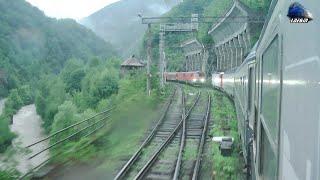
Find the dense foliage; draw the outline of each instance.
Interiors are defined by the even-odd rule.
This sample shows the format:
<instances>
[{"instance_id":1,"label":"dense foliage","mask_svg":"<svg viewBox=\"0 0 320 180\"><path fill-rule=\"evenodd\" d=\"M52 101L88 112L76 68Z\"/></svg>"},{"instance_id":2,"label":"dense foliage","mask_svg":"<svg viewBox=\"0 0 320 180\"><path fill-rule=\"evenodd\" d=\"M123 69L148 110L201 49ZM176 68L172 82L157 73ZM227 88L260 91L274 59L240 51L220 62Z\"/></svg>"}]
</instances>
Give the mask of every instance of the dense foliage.
<instances>
[{"instance_id":1,"label":"dense foliage","mask_svg":"<svg viewBox=\"0 0 320 180\"><path fill-rule=\"evenodd\" d=\"M114 51L109 44L97 37L94 33L72 20L59 20L46 17L42 12L23 0L16 0L12 1L0 0L0 82L0 98L8 96L3 114L0 117L0 152L5 150L7 146L11 144L11 141L14 136L10 131L8 126L12 117L22 106L33 102L34 92L39 87L42 91L53 95L48 98L47 94L42 94L46 102L53 101L47 104L43 101L39 101L48 110L44 113L47 125L48 119L52 118L57 110L57 106L63 102L67 95L61 92L66 91L71 94L80 90L80 82L85 76L85 72L79 68L72 71L67 71L65 75L59 79L55 78L55 74L59 74L61 70L65 66L65 62L69 59L75 58L79 66L80 65L93 57L106 58L114 55ZM104 97L116 90L113 84L112 89L104 89L95 93L102 93ZM44 86L42 81L48 81L53 86ZM108 81L102 76L96 81ZM96 99L91 101L96 104ZM48 87L47 91L43 90ZM95 90L90 90L90 93Z\"/></svg>"},{"instance_id":2,"label":"dense foliage","mask_svg":"<svg viewBox=\"0 0 320 180\"><path fill-rule=\"evenodd\" d=\"M213 38L207 33L215 22L220 18L212 18L212 23L199 23L199 29L197 32L187 33L166 33L165 39L166 47L165 51L166 57L168 63L167 68L168 71L180 71L184 69L183 65L184 57L183 53L180 46L182 42L191 39L197 38L204 46L208 50L210 50L212 45L214 45ZM189 17L193 14L199 14L199 16L212 17L220 17L224 15L231 7L234 1L232 0L185 0L163 16L170 17ZM253 14L266 15L271 0L263 0L259 1L251 0L241 0L242 3L250 9L251 9ZM159 54L159 26L155 25L152 28L152 38L153 56L154 64L158 64ZM253 31L252 43L254 44L258 39L262 26L260 25L259 27L255 27L252 31ZM146 47L147 41L147 35L145 35L143 41L142 47ZM141 48L142 54L146 54L146 48ZM211 65L214 59L210 57L208 64ZM211 71L209 66L206 70ZM206 73L210 74L209 72Z\"/></svg>"},{"instance_id":3,"label":"dense foliage","mask_svg":"<svg viewBox=\"0 0 320 180\"><path fill-rule=\"evenodd\" d=\"M78 60L70 59L59 75L49 75L42 77L39 83L39 88L36 97L37 112L42 118L44 122L44 126L47 131L55 131L62 127L55 124L53 129L52 126L54 122L62 122L69 125L81 117L75 114L81 111L83 111L96 108L101 100L108 98L112 95L117 93L119 88L119 59L109 59L106 61L102 61L96 58L95 58L86 64ZM68 115L62 112L70 113Z\"/></svg>"},{"instance_id":4,"label":"dense foliage","mask_svg":"<svg viewBox=\"0 0 320 180\"><path fill-rule=\"evenodd\" d=\"M184 68L183 64L184 56L182 50L180 46L183 42L192 38L197 38L206 48L210 48L213 42L212 38L207 33L212 24L201 24L200 22L199 31L195 32L173 33L166 33L165 38L166 50L165 48L166 58L168 63L167 68L168 71L182 71ZM231 5L232 0L221 1L213 0L201 0L197 1L191 0L186 0L181 3L173 8L167 13L163 16L170 17L191 17L191 14L199 14L199 16L219 16L225 12ZM157 60L159 59L159 26L155 25L152 28L152 38L153 56L154 64L158 64ZM142 47L146 47L147 41L147 35L145 35L143 41ZM146 48L141 48L142 54L146 54Z\"/></svg>"},{"instance_id":5,"label":"dense foliage","mask_svg":"<svg viewBox=\"0 0 320 180\"><path fill-rule=\"evenodd\" d=\"M54 75L43 77L40 82L40 87L36 94L36 104L37 110L44 122L44 127L48 133L54 133L66 127L90 117L97 113L115 106L117 107L116 112L112 113L112 118L110 118L116 125L108 124L109 128L124 128L118 124L126 120L128 125L132 125L131 128L139 128L141 132L148 124L147 122L149 115L143 114L149 112L153 116L158 102L167 94L159 90L158 85L158 80L152 77L152 85L153 89L151 98L146 96L146 78L144 70L138 71L132 75L125 75L121 80L119 77L119 60L114 58L103 61L95 58L87 63L81 63L74 59L70 59L59 75ZM92 154L90 153L82 157L77 153L73 153L69 150L88 142L88 138L82 138L76 138L66 142L51 151L53 154L62 152L71 152L69 153L63 153L64 156L60 156L56 161L59 161L71 156L74 159L82 160ZM55 138L51 139L51 144L74 133L81 128L78 127L70 130ZM93 145L90 151L95 151L100 148ZM147 124L134 123L130 121L142 121ZM137 114L133 111L141 111L142 114ZM108 142L104 142L106 146L109 146ZM97 146L104 146L100 144Z\"/></svg>"},{"instance_id":6,"label":"dense foliage","mask_svg":"<svg viewBox=\"0 0 320 180\"><path fill-rule=\"evenodd\" d=\"M19 173L14 170L8 171L4 171L0 170L0 179L3 180L14 180L18 178L17 174L18 175Z\"/></svg>"},{"instance_id":7,"label":"dense foliage","mask_svg":"<svg viewBox=\"0 0 320 180\"><path fill-rule=\"evenodd\" d=\"M235 108L233 104L227 96L223 92L214 91L213 94L214 101L212 107L212 115L215 121L215 125L213 129L212 128L210 133L212 137L229 136L234 137L233 151L230 157L226 157L222 156L219 148L219 144L217 143L213 145L212 155L214 164L213 165L214 174L216 179L228 179L232 180L243 179L242 174L242 169L243 165L241 159L239 155L241 150L241 144L238 133L238 127L237 123L238 123L236 115Z\"/></svg>"},{"instance_id":8,"label":"dense foliage","mask_svg":"<svg viewBox=\"0 0 320 180\"><path fill-rule=\"evenodd\" d=\"M7 95L9 90L18 86L22 83L35 79L42 72L46 73L51 72L57 73L64 66L64 62L72 57L85 60L93 56L105 57L109 57L115 53L109 44L98 38L94 33L72 20L57 20L46 17L41 11L22 0L8 1L4 0L0 0L0 10L1 14L0 19L0 91L0 97Z\"/></svg>"},{"instance_id":9,"label":"dense foliage","mask_svg":"<svg viewBox=\"0 0 320 180\"><path fill-rule=\"evenodd\" d=\"M6 148L11 144L11 140L16 136L9 130L9 124L11 123L13 115L24 105L29 104L33 102L33 94L31 88L27 84L16 89L12 89L9 94L7 98L5 103L5 107L2 114L0 116L0 153L6 150Z\"/></svg>"}]
</instances>

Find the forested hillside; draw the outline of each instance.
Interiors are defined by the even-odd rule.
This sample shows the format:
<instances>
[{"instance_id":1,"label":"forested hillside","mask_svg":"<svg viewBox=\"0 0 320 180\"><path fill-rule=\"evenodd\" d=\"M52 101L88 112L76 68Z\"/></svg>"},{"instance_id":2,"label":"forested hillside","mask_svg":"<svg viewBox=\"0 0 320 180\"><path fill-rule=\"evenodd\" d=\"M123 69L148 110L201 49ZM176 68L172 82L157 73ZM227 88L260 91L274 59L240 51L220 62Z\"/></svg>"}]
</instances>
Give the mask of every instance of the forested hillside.
<instances>
[{"instance_id":1,"label":"forested hillside","mask_svg":"<svg viewBox=\"0 0 320 180\"><path fill-rule=\"evenodd\" d=\"M60 73L68 59L73 59L74 63L85 64L96 57L105 60L115 55L115 52L110 44L99 38L91 31L72 20L58 20L47 17L39 10L23 0L16 0L10 1L4 0L0 0L0 98L7 97L3 113L0 117L0 152L3 152L10 144L14 136L9 129L9 125L12 117L23 105L33 103L35 98L39 96L36 90L41 87L43 81L60 84L55 81L49 81L46 77L53 77ZM67 84L66 91L70 92L77 89L82 84L75 84L71 85ZM78 71L72 74L76 79L80 79L85 76L84 72ZM75 81L65 80L66 82L75 83L80 83L80 81ZM49 93L43 96L48 100ZM58 100L65 97L52 97ZM56 104L55 109L61 104ZM51 110L52 116L56 115ZM44 109L46 104L42 104ZM49 90L53 87L48 86Z\"/></svg>"},{"instance_id":2,"label":"forested hillside","mask_svg":"<svg viewBox=\"0 0 320 180\"><path fill-rule=\"evenodd\" d=\"M212 24L207 23L199 24L199 29L197 32L187 33L166 33L165 41L166 45L165 53L168 63L167 67L168 71L179 71L183 70L183 56L182 51L180 47L181 43L191 38L196 38L203 44L205 48L209 49L214 43L212 39L208 34L209 30L215 22L212 22ZM198 1L190 0L184 0L184 1L162 16L171 17L187 17L194 13L200 16L215 17L219 17L224 15L231 7L234 1L232 0L196 0ZM266 15L271 0L263 0L259 1L251 0L241 0L241 4L242 3L254 11L259 12L263 15ZM153 24L152 31L152 38L153 56L154 64L158 64L159 48L159 26ZM145 55L146 53L146 44L147 40L145 35L143 39L143 44L141 48L142 54ZM213 59L209 57L209 61Z\"/></svg>"},{"instance_id":3,"label":"forested hillside","mask_svg":"<svg viewBox=\"0 0 320 180\"><path fill-rule=\"evenodd\" d=\"M23 0L16 0L12 1L0 0L0 10L1 14L0 19L0 77L1 82L0 87L0 96L6 95L9 89L16 87L21 83L37 76L40 70L47 72L53 72L57 73L63 66L65 61L70 58L77 58L85 60L93 56L106 57L112 56L114 52L110 45L99 38L91 31L71 20L59 20L48 18L39 10Z\"/></svg>"},{"instance_id":4,"label":"forested hillside","mask_svg":"<svg viewBox=\"0 0 320 180\"><path fill-rule=\"evenodd\" d=\"M81 23L90 28L95 32L101 37L111 42L114 47L120 52L122 56L126 57L132 55L133 52L137 51L143 36L146 26L140 23L140 19L137 15L141 13L144 16L159 16L165 13L180 2L181 0L122 0L104 8L88 17L81 20Z\"/></svg>"}]
</instances>

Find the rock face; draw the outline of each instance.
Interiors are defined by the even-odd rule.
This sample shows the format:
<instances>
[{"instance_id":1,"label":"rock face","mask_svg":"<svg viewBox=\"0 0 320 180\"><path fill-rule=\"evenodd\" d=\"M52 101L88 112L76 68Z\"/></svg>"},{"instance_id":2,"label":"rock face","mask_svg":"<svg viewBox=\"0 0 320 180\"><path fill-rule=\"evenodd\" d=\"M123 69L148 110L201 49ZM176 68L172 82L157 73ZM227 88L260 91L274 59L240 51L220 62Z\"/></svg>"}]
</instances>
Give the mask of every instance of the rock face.
<instances>
[{"instance_id":1,"label":"rock face","mask_svg":"<svg viewBox=\"0 0 320 180\"><path fill-rule=\"evenodd\" d=\"M174 6L178 4L181 0L122 0L112 4L104 8L88 17L81 20L80 23L86 26L91 29L97 34L104 39L111 43L120 53L124 57L128 56L135 53L139 48L142 38L146 28L146 26L141 24L138 14L142 14L144 16L158 16L163 14L170 10Z\"/></svg>"}]
</instances>

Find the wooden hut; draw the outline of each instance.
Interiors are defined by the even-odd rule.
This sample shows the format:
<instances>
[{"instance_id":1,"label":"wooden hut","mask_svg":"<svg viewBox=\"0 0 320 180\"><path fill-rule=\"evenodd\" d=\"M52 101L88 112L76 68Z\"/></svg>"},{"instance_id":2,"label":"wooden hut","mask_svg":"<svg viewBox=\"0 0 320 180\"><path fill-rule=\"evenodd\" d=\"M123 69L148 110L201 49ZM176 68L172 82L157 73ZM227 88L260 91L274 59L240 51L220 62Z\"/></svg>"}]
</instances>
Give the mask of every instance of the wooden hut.
<instances>
[{"instance_id":1,"label":"wooden hut","mask_svg":"<svg viewBox=\"0 0 320 180\"><path fill-rule=\"evenodd\" d=\"M139 71L145 67L145 64L140 61L140 60L135 57L135 55L132 55L131 57L124 61L121 65L121 74L123 75L128 74L132 74L137 72L138 71Z\"/></svg>"}]
</instances>

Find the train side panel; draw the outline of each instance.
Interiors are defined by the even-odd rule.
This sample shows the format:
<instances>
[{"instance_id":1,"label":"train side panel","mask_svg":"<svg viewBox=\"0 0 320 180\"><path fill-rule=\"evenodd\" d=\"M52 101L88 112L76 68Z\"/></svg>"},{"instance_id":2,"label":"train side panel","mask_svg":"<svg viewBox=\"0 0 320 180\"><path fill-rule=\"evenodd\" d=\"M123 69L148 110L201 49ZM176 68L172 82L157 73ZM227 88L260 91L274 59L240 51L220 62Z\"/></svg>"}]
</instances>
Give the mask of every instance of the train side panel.
<instances>
[{"instance_id":1,"label":"train side panel","mask_svg":"<svg viewBox=\"0 0 320 180\"><path fill-rule=\"evenodd\" d=\"M166 72L168 73L164 73L166 74L164 75L166 80L172 81L177 80L177 73L175 72Z\"/></svg>"},{"instance_id":2,"label":"train side panel","mask_svg":"<svg viewBox=\"0 0 320 180\"><path fill-rule=\"evenodd\" d=\"M292 1L279 2L281 6L279 9L280 15L276 18L280 20L279 27L279 33L275 37L279 36L279 45L284 47L280 52L280 57L283 52L283 61L281 65L283 70L282 83L282 90L280 104L279 141L279 179L289 180L296 179L320 179L320 60L319 56L320 52L320 39L319 35L320 23L320 1L309 1L305 0L300 3L313 14L314 20L308 23L299 25L290 23L286 16L285 10L289 7ZM264 38L274 38L271 35Z\"/></svg>"},{"instance_id":3,"label":"train side panel","mask_svg":"<svg viewBox=\"0 0 320 180\"><path fill-rule=\"evenodd\" d=\"M234 79L235 73L227 73L223 75L222 86L222 87L226 92L227 93L232 96L234 96Z\"/></svg>"},{"instance_id":4,"label":"train side panel","mask_svg":"<svg viewBox=\"0 0 320 180\"><path fill-rule=\"evenodd\" d=\"M320 36L316 36L320 27L320 21L316 20L303 24L294 24L285 16L292 1L286 0L282 1L274 1L275 7L271 17L260 38L256 53L256 61L251 64L245 61L234 73L212 74L212 85L222 88L229 94L233 93L239 124L239 130L242 140L244 155L252 155L251 159L253 164L252 179L311 180L320 178L320 82ZM316 17L320 17L320 11L316 8L320 6L320 1L302 1L304 6ZM232 77L234 87L230 86ZM252 143L254 145L246 147Z\"/></svg>"},{"instance_id":5,"label":"train side panel","mask_svg":"<svg viewBox=\"0 0 320 180\"><path fill-rule=\"evenodd\" d=\"M212 77L211 81L212 79L212 84L214 87L223 88L223 80L222 82L223 78L223 73L215 73L211 75L213 76Z\"/></svg>"},{"instance_id":6,"label":"train side panel","mask_svg":"<svg viewBox=\"0 0 320 180\"><path fill-rule=\"evenodd\" d=\"M317 35L320 28L320 12L318 8L320 5L320 1L301 1L301 4L318 18L303 24L297 24L291 23L287 16L287 13L292 1L286 0L277 2L270 20L263 35L257 51L257 58L259 66L258 80L259 92L258 100L260 105L257 118L258 122L257 143L256 171L259 179L304 180L320 179L320 88L320 60L319 56L320 48L320 37Z\"/></svg>"},{"instance_id":7,"label":"train side panel","mask_svg":"<svg viewBox=\"0 0 320 180\"><path fill-rule=\"evenodd\" d=\"M166 80L171 81L177 81L194 82L201 82L201 83L205 82L205 77L204 73L196 71L194 72L166 72L165 75Z\"/></svg>"}]
</instances>

